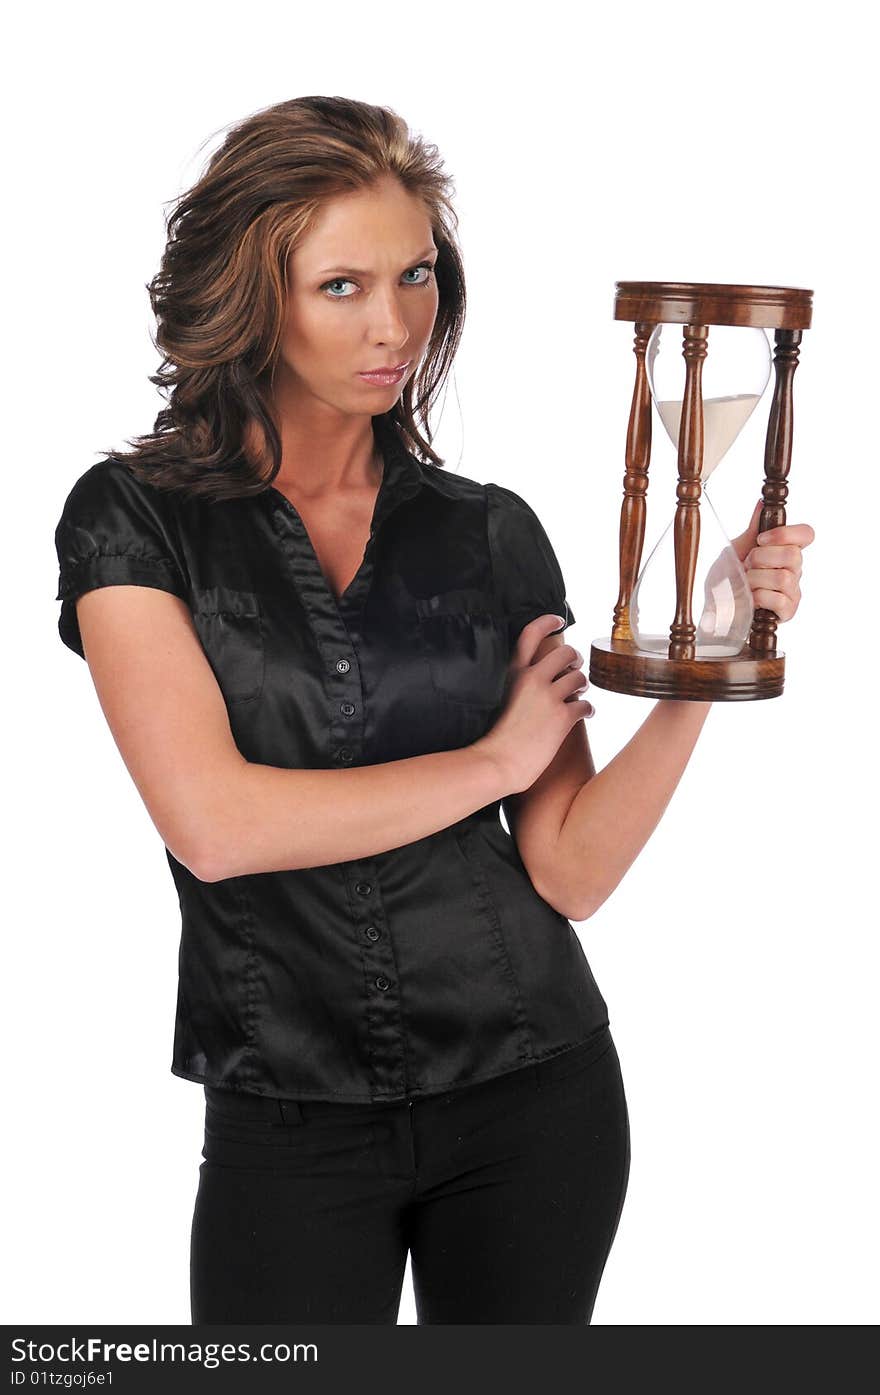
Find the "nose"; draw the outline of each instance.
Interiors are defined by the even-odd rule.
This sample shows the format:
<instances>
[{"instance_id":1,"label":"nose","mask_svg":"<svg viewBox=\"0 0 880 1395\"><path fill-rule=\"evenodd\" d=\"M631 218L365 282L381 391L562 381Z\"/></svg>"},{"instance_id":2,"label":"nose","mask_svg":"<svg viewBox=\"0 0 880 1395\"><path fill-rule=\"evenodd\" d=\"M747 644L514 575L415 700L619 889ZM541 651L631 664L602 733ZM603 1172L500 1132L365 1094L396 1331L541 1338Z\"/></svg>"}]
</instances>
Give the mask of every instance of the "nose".
<instances>
[{"instance_id":1,"label":"nose","mask_svg":"<svg viewBox=\"0 0 880 1395\"><path fill-rule=\"evenodd\" d=\"M396 291L390 290L386 292L377 291L370 319L371 334L373 341L397 349L404 350L410 337L409 328L401 311ZM401 359L407 356L401 352Z\"/></svg>"}]
</instances>

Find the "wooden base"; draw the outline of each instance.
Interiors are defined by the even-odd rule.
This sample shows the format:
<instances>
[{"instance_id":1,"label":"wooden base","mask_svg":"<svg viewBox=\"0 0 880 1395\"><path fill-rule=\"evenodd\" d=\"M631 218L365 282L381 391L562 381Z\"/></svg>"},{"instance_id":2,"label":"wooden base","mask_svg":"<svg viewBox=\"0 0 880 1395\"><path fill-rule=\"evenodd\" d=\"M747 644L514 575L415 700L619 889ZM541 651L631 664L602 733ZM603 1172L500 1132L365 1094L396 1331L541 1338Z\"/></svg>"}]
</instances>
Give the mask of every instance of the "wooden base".
<instances>
[{"instance_id":1,"label":"wooden base","mask_svg":"<svg viewBox=\"0 0 880 1395\"><path fill-rule=\"evenodd\" d=\"M638 649L634 642L606 637L592 642L590 653L589 681L598 687L635 696L683 700L716 701L745 701L777 697L783 693L785 657L783 652L763 657L756 655L747 642L739 654L731 657L672 660L660 653L654 654Z\"/></svg>"}]
</instances>

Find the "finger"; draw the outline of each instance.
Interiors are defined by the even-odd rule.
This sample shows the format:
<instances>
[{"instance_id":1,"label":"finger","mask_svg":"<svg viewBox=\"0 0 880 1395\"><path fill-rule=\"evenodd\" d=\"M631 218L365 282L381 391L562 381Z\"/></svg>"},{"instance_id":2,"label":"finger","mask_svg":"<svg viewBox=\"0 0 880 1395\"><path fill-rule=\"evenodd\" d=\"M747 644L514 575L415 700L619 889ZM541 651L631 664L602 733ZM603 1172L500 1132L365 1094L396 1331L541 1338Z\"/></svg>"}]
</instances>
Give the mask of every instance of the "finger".
<instances>
[{"instance_id":1,"label":"finger","mask_svg":"<svg viewBox=\"0 0 880 1395\"><path fill-rule=\"evenodd\" d=\"M786 594L763 588L759 588L753 592L753 601L755 606L774 611L780 620L787 620L791 618L797 608L796 602Z\"/></svg>"},{"instance_id":2,"label":"finger","mask_svg":"<svg viewBox=\"0 0 880 1395\"><path fill-rule=\"evenodd\" d=\"M747 560L755 565L764 566L787 566L793 568L802 561L802 550L799 546L792 544L772 545L754 546L747 555Z\"/></svg>"},{"instance_id":3,"label":"finger","mask_svg":"<svg viewBox=\"0 0 880 1395\"><path fill-rule=\"evenodd\" d=\"M794 546L753 549L746 557L744 563L745 569L764 568L783 568L791 571L796 575L800 576L803 566L802 551Z\"/></svg>"},{"instance_id":4,"label":"finger","mask_svg":"<svg viewBox=\"0 0 880 1395\"><path fill-rule=\"evenodd\" d=\"M589 685L589 681L581 669L570 669L553 680L555 689L569 695L576 692L585 692Z\"/></svg>"},{"instance_id":5,"label":"finger","mask_svg":"<svg viewBox=\"0 0 880 1395\"><path fill-rule=\"evenodd\" d=\"M514 648L513 661L518 666L525 666L531 663L535 653L545 638L559 631L564 622L564 618L548 613L536 617L521 629Z\"/></svg>"},{"instance_id":6,"label":"finger","mask_svg":"<svg viewBox=\"0 0 880 1395\"><path fill-rule=\"evenodd\" d=\"M757 532L760 513L763 507L763 499L758 499L749 522L744 530L731 541L737 556L741 558L743 553L754 540Z\"/></svg>"},{"instance_id":7,"label":"finger","mask_svg":"<svg viewBox=\"0 0 880 1395\"><path fill-rule=\"evenodd\" d=\"M583 655L573 645L561 644L553 647L540 659L536 660L531 666L542 672L549 671L551 677L556 677L567 669L573 664L583 664Z\"/></svg>"},{"instance_id":8,"label":"finger","mask_svg":"<svg viewBox=\"0 0 880 1395\"><path fill-rule=\"evenodd\" d=\"M749 533L757 530L760 514L763 508L763 499L759 498L755 505L750 519L748 524L740 536L743 537Z\"/></svg>"},{"instance_id":9,"label":"finger","mask_svg":"<svg viewBox=\"0 0 880 1395\"><path fill-rule=\"evenodd\" d=\"M584 656L575 648L571 658L565 658L569 650L569 645L564 648L558 648L552 652L560 666L556 673L556 677L561 677L570 672L582 673L582 666L584 662ZM563 658L560 663L560 654Z\"/></svg>"},{"instance_id":10,"label":"finger","mask_svg":"<svg viewBox=\"0 0 880 1395\"><path fill-rule=\"evenodd\" d=\"M753 591L757 588L779 592L788 595L793 599L799 596L799 578L788 569L778 568L749 568L747 572L747 578Z\"/></svg>"},{"instance_id":11,"label":"finger","mask_svg":"<svg viewBox=\"0 0 880 1395\"><path fill-rule=\"evenodd\" d=\"M772 528L758 534L757 542L762 547L780 544L794 544L800 547L806 547L815 540L815 532L811 525L803 523L801 524L787 524Z\"/></svg>"},{"instance_id":12,"label":"finger","mask_svg":"<svg viewBox=\"0 0 880 1395\"><path fill-rule=\"evenodd\" d=\"M595 715L596 710L592 703L587 700L575 698L566 698L566 707L577 709L578 718L591 717Z\"/></svg>"}]
</instances>

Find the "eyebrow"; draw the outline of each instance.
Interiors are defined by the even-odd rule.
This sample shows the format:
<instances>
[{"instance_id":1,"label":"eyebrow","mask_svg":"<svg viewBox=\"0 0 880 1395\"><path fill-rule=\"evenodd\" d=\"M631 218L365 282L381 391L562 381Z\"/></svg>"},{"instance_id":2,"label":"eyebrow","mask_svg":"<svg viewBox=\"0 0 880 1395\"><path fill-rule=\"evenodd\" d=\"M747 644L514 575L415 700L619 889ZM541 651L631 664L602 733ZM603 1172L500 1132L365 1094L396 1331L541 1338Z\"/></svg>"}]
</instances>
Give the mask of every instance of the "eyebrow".
<instances>
[{"instance_id":1,"label":"eyebrow","mask_svg":"<svg viewBox=\"0 0 880 1395\"><path fill-rule=\"evenodd\" d=\"M369 271L348 267L334 266L315 273L319 276L336 275L344 275L367 276L371 274ZM411 261L407 263L408 267L440 250L433 244L431 247L416 255Z\"/></svg>"}]
</instances>

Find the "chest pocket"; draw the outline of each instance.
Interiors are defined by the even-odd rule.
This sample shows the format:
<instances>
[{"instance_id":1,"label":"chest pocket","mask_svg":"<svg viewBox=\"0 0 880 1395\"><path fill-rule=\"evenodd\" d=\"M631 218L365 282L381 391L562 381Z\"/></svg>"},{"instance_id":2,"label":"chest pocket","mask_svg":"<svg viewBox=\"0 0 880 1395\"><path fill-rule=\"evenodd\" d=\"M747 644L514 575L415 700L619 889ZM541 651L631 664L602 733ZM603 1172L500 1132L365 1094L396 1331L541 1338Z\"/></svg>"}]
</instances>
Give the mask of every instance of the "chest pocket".
<instances>
[{"instance_id":1,"label":"chest pocket","mask_svg":"<svg viewBox=\"0 0 880 1395\"><path fill-rule=\"evenodd\" d=\"M492 710L503 701L509 655L506 618L492 594L482 590L469 588L446 591L434 596L416 598L416 610L421 647L428 664L434 689L448 702Z\"/></svg>"},{"instance_id":2,"label":"chest pocket","mask_svg":"<svg viewBox=\"0 0 880 1395\"><path fill-rule=\"evenodd\" d=\"M260 696L264 680L265 658L261 610L256 593L224 587L194 590L192 604L193 620L203 648L227 703L247 702Z\"/></svg>"}]
</instances>

